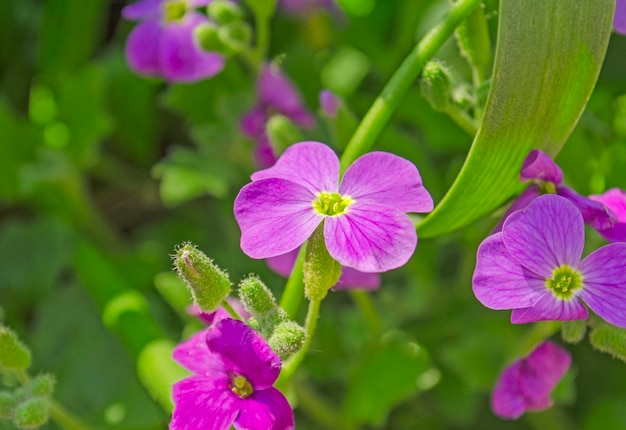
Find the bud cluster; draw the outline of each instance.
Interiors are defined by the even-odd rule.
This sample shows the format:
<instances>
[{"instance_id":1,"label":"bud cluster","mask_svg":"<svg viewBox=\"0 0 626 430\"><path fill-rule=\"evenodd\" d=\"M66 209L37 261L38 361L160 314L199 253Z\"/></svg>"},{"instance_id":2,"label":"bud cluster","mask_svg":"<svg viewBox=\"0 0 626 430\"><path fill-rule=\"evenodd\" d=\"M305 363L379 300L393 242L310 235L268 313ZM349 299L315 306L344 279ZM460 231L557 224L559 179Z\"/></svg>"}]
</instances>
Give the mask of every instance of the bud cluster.
<instances>
[{"instance_id":1,"label":"bud cluster","mask_svg":"<svg viewBox=\"0 0 626 430\"><path fill-rule=\"evenodd\" d=\"M250 26L243 20L244 14L240 6L236 3L230 0L214 0L207 7L207 13L212 22L202 24L195 29L195 36L199 46L204 50L210 52L217 52L227 56L239 53L248 49L250 43L252 32Z\"/></svg>"}]
</instances>

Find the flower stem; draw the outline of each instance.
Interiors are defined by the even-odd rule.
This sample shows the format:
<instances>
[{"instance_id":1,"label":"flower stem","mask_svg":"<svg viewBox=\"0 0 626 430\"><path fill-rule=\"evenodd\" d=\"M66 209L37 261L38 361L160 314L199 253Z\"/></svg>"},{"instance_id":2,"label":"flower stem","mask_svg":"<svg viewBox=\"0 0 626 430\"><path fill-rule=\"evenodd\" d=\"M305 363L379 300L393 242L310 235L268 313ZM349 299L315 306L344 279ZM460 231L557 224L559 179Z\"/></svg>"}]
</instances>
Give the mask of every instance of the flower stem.
<instances>
[{"instance_id":1,"label":"flower stem","mask_svg":"<svg viewBox=\"0 0 626 430\"><path fill-rule=\"evenodd\" d=\"M382 131L384 127L397 107L402 97L409 89L427 62L439 49L452 34L454 30L471 11L480 4L482 0L458 0L451 8L441 21L431 30L424 37L407 57L389 81L364 117L344 151L341 160L341 169L343 173L354 160L369 150Z\"/></svg>"},{"instance_id":2,"label":"flower stem","mask_svg":"<svg viewBox=\"0 0 626 430\"><path fill-rule=\"evenodd\" d=\"M306 251L306 242L301 248L289 278L288 279L283 293L280 300L280 305L287 313L291 319L296 319L299 310L303 299L303 293L304 289L303 280L303 264Z\"/></svg>"},{"instance_id":3,"label":"flower stem","mask_svg":"<svg viewBox=\"0 0 626 430\"><path fill-rule=\"evenodd\" d=\"M369 332L372 337L376 337L381 331L381 321L369 294L365 291L351 290L350 294L363 316Z\"/></svg>"},{"instance_id":4,"label":"flower stem","mask_svg":"<svg viewBox=\"0 0 626 430\"><path fill-rule=\"evenodd\" d=\"M312 341L315 331L319 314L321 299L312 299L309 303L308 311L305 324L306 339L302 349L288 359L284 364L279 378L276 385L277 385L281 388L285 387L305 357Z\"/></svg>"},{"instance_id":5,"label":"flower stem","mask_svg":"<svg viewBox=\"0 0 626 430\"><path fill-rule=\"evenodd\" d=\"M477 131L477 127L475 122L467 113L456 106L450 104L448 108L445 112L453 121L467 133L472 137L476 135Z\"/></svg>"},{"instance_id":6,"label":"flower stem","mask_svg":"<svg viewBox=\"0 0 626 430\"><path fill-rule=\"evenodd\" d=\"M259 14L255 14L256 36L256 43L255 58L258 65L262 64L267 54L269 46L270 34L270 28L269 23L270 17L262 16Z\"/></svg>"},{"instance_id":7,"label":"flower stem","mask_svg":"<svg viewBox=\"0 0 626 430\"><path fill-rule=\"evenodd\" d=\"M237 312L230 304L226 299L223 299L221 305L223 309L234 319L239 320L241 321L242 319L240 315Z\"/></svg>"}]
</instances>

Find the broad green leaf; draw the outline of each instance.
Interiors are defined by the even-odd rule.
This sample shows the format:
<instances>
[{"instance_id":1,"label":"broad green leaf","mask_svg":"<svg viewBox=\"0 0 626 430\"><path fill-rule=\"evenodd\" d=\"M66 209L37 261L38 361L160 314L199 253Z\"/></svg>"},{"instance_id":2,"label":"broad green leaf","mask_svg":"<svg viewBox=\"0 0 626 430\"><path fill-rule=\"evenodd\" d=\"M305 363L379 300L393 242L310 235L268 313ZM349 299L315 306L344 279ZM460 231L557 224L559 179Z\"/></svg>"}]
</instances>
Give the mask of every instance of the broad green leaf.
<instances>
[{"instance_id":1,"label":"broad green leaf","mask_svg":"<svg viewBox=\"0 0 626 430\"><path fill-rule=\"evenodd\" d=\"M418 227L421 236L432 237L458 229L493 211L521 188L517 175L524 158L534 148L539 148L553 156L557 154L566 141L583 110L594 86L605 54L611 30L614 0L585 1L535 0L502 0L500 4L499 27L492 84L481 125L465 163L454 184L435 209Z\"/></svg>"}]
</instances>

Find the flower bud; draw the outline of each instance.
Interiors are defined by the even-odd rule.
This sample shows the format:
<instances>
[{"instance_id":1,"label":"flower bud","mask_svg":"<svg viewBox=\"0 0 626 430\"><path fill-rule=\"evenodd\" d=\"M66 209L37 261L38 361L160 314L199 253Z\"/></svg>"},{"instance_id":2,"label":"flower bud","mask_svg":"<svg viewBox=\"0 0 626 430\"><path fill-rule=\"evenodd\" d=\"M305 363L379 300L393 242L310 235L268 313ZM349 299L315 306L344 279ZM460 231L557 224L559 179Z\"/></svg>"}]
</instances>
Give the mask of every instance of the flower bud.
<instances>
[{"instance_id":1,"label":"flower bud","mask_svg":"<svg viewBox=\"0 0 626 430\"><path fill-rule=\"evenodd\" d=\"M434 110L439 111L445 111L448 107L451 95L450 80L447 71L442 64L437 61L431 61L427 63L422 72L420 83L421 90L423 95L431 105Z\"/></svg>"},{"instance_id":2,"label":"flower bud","mask_svg":"<svg viewBox=\"0 0 626 430\"><path fill-rule=\"evenodd\" d=\"M595 349L610 354L614 357L626 362L626 330L607 324L602 323L602 324L594 328L589 337L590 342Z\"/></svg>"},{"instance_id":3,"label":"flower bud","mask_svg":"<svg viewBox=\"0 0 626 430\"><path fill-rule=\"evenodd\" d=\"M305 294L307 298L321 300L326 296L328 290L337 283L341 274L341 266L330 255L326 247L323 230L324 223L321 223L311 236L307 245L305 258L303 266L303 274L305 289Z\"/></svg>"},{"instance_id":4,"label":"flower bud","mask_svg":"<svg viewBox=\"0 0 626 430\"><path fill-rule=\"evenodd\" d=\"M198 44L204 51L221 53L229 56L232 52L223 42L220 37L219 27L212 23L204 23L197 26L194 30L194 36Z\"/></svg>"},{"instance_id":5,"label":"flower bud","mask_svg":"<svg viewBox=\"0 0 626 430\"><path fill-rule=\"evenodd\" d=\"M243 17L243 12L240 6L229 0L213 0L207 7L207 12L208 16L218 23L221 24L227 24L241 20Z\"/></svg>"},{"instance_id":6,"label":"flower bud","mask_svg":"<svg viewBox=\"0 0 626 430\"><path fill-rule=\"evenodd\" d=\"M306 338L306 332L300 325L292 321L284 321L276 326L268 342L273 351L283 358L291 354L298 352L302 347Z\"/></svg>"},{"instance_id":7,"label":"flower bud","mask_svg":"<svg viewBox=\"0 0 626 430\"><path fill-rule=\"evenodd\" d=\"M297 142L302 141L302 137L299 131L288 118L282 115L276 114L271 116L267 123L266 128L271 147L276 155L282 154L288 147Z\"/></svg>"},{"instance_id":8,"label":"flower bud","mask_svg":"<svg viewBox=\"0 0 626 430\"><path fill-rule=\"evenodd\" d=\"M8 419L13 418L14 414L14 410L17 404L17 402L13 394L7 391L0 391L0 418Z\"/></svg>"},{"instance_id":9,"label":"flower bud","mask_svg":"<svg viewBox=\"0 0 626 430\"><path fill-rule=\"evenodd\" d=\"M487 25L487 21L482 7L476 7L472 13L457 28L455 32L456 39L462 55L472 64L476 67L482 69L487 66L490 60L491 52L491 44Z\"/></svg>"},{"instance_id":10,"label":"flower bud","mask_svg":"<svg viewBox=\"0 0 626 430\"><path fill-rule=\"evenodd\" d=\"M186 282L190 289L195 302L204 312L211 312L217 309L221 303L231 292L231 284L227 273L223 271L209 258L190 243L186 243L178 248L174 258L174 262L178 275Z\"/></svg>"},{"instance_id":11,"label":"flower bud","mask_svg":"<svg viewBox=\"0 0 626 430\"><path fill-rule=\"evenodd\" d=\"M269 339L278 325L286 321L289 321L289 318L286 312L278 306L270 312L265 318L259 318L259 332L265 339Z\"/></svg>"},{"instance_id":12,"label":"flower bud","mask_svg":"<svg viewBox=\"0 0 626 430\"><path fill-rule=\"evenodd\" d=\"M47 422L48 418L48 400L43 397L34 397L18 405L15 409L13 421L16 426L21 429L33 429L39 427Z\"/></svg>"},{"instance_id":13,"label":"flower bud","mask_svg":"<svg viewBox=\"0 0 626 430\"><path fill-rule=\"evenodd\" d=\"M40 396L42 397L49 396L53 393L56 382L55 377L49 374L42 374L32 379L28 386L33 396Z\"/></svg>"},{"instance_id":14,"label":"flower bud","mask_svg":"<svg viewBox=\"0 0 626 430\"><path fill-rule=\"evenodd\" d=\"M23 370L29 367L31 363L31 354L29 350L17 337L15 333L8 328L0 326L0 368L3 368L11 370Z\"/></svg>"},{"instance_id":15,"label":"flower bud","mask_svg":"<svg viewBox=\"0 0 626 430\"><path fill-rule=\"evenodd\" d=\"M244 22L238 21L220 27L218 31L218 36L222 45L227 48L226 54L240 52L248 48L252 37L252 32L250 26Z\"/></svg>"},{"instance_id":16,"label":"flower bud","mask_svg":"<svg viewBox=\"0 0 626 430\"><path fill-rule=\"evenodd\" d=\"M331 118L335 118L340 105L341 101L334 93L329 90L324 89L320 93L319 98L320 106L323 112L327 117Z\"/></svg>"},{"instance_id":17,"label":"flower bud","mask_svg":"<svg viewBox=\"0 0 626 430\"><path fill-rule=\"evenodd\" d=\"M578 343L585 337L587 324L587 320L573 320L571 321L564 321L562 324L561 334L562 338L565 342L572 343Z\"/></svg>"},{"instance_id":18,"label":"flower bud","mask_svg":"<svg viewBox=\"0 0 626 430\"><path fill-rule=\"evenodd\" d=\"M268 316L270 312L277 308L277 304L273 295L267 286L263 283L259 277L255 276L250 276L240 281L238 292L240 300L247 312L258 319L262 319Z\"/></svg>"}]
</instances>

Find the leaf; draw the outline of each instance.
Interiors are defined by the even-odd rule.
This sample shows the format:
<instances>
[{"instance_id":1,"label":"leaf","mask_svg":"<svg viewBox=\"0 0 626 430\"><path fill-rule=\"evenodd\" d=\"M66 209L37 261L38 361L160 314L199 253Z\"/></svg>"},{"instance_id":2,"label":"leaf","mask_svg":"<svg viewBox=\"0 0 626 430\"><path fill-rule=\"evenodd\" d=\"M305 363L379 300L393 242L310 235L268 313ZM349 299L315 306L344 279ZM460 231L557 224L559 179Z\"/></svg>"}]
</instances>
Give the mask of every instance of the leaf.
<instances>
[{"instance_id":1,"label":"leaf","mask_svg":"<svg viewBox=\"0 0 626 430\"><path fill-rule=\"evenodd\" d=\"M499 28L492 84L481 125L465 163L454 184L435 209L417 228L422 237L437 236L462 227L493 211L520 189L518 173L524 158L534 148L538 148L555 157L568 138L583 110L594 86L605 54L612 25L614 0L587 1L531 0L523 1L501 0Z\"/></svg>"},{"instance_id":2,"label":"leaf","mask_svg":"<svg viewBox=\"0 0 626 430\"><path fill-rule=\"evenodd\" d=\"M349 386L343 413L347 420L356 424L367 423L378 425L382 425L390 409L419 391L431 387L439 381L439 372L431 366L430 360L426 351L416 343L406 341L400 333L392 332L383 337L381 341L369 347L361 356L349 378Z\"/></svg>"}]
</instances>

